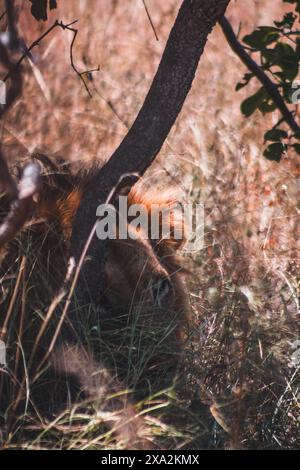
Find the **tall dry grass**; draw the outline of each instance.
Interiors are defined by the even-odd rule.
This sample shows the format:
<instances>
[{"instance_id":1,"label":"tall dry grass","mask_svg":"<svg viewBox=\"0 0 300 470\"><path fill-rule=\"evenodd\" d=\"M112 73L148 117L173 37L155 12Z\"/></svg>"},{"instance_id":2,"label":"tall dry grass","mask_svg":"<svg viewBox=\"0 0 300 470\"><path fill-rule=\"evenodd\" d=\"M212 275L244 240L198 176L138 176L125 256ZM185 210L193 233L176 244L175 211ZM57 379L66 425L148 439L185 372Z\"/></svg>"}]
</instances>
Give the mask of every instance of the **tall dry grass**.
<instances>
[{"instance_id":1,"label":"tall dry grass","mask_svg":"<svg viewBox=\"0 0 300 470\"><path fill-rule=\"evenodd\" d=\"M191 306L196 322L192 337L187 347L187 357L179 394L175 399L171 390L152 400L158 410L149 419L149 433L170 448L192 447L227 448L294 448L300 445L299 365L292 364L293 342L299 338L299 309L300 295L299 256L300 158L290 152L279 165L268 161L262 157L264 132L277 121L278 113L265 117L257 113L247 120L242 117L239 108L242 99L256 87L254 83L238 93L234 91L236 82L242 78L245 68L229 48L218 25L209 38L191 93L156 162L145 177L159 188L168 185L181 190L186 200L201 201L205 208L205 245L202 252L186 256L186 263L192 272L189 282ZM79 36L74 51L77 65L83 70L100 66L88 84L93 95L91 100L70 66L69 53L71 34L56 30L34 51L35 66L26 61L24 92L5 120L2 130L6 153L12 161L34 150L61 155L76 162L105 161L126 133L142 103L158 64L180 2L151 0L147 2L159 41L155 38L141 1L69 0L59 3L59 10L52 13L48 21L49 25L57 17L67 22L78 19ZM47 439L37 440L40 447L114 447L105 434L90 434L90 425L95 432L97 420L91 424L90 415L80 415L82 432L79 439L69 415L63 415L62 420L47 428ZM231 3L228 14L236 31L240 26L242 36L258 25L268 24L282 15L283 7L281 0L238 0ZM20 3L20 29L29 45L47 26L35 22L29 15L27 2ZM36 445L25 440L22 445ZM177 420L173 420L175 408Z\"/></svg>"}]
</instances>

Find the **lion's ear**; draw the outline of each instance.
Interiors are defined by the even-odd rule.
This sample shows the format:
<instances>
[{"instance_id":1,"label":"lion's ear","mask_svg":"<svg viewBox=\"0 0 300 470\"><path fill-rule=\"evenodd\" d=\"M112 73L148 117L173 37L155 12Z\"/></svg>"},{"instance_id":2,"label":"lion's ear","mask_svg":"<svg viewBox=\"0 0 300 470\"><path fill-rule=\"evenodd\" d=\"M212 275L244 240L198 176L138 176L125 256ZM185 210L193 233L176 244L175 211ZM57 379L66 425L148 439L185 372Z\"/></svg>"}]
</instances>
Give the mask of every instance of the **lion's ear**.
<instances>
[{"instance_id":1,"label":"lion's ear","mask_svg":"<svg viewBox=\"0 0 300 470\"><path fill-rule=\"evenodd\" d=\"M163 202L160 206L159 211L160 234L159 238L156 242L156 250L159 251L163 248L174 253L182 249L187 237L187 228L185 222L184 212L181 204L174 199L170 201Z\"/></svg>"},{"instance_id":2,"label":"lion's ear","mask_svg":"<svg viewBox=\"0 0 300 470\"><path fill-rule=\"evenodd\" d=\"M135 186L130 193L128 197L128 205L137 204L144 206L148 214L148 236L155 251L158 252L164 247L173 252L180 250L185 242L187 237L185 219L183 209L174 190L171 189L167 191L157 192L149 190L145 190L141 187ZM152 223L157 224L153 232Z\"/></svg>"}]
</instances>

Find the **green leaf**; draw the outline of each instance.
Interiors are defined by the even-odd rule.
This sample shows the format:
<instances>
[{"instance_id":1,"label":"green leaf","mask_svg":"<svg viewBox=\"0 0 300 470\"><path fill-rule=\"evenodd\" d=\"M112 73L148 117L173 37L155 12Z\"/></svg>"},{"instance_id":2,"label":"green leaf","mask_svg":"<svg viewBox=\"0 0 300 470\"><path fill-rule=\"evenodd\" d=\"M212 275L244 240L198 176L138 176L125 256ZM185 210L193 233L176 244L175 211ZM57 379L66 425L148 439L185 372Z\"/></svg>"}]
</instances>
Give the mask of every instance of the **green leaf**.
<instances>
[{"instance_id":1,"label":"green leaf","mask_svg":"<svg viewBox=\"0 0 300 470\"><path fill-rule=\"evenodd\" d=\"M271 65L276 61L278 57L278 53L277 53L276 49L269 49L267 48L262 51L261 52L262 57Z\"/></svg>"},{"instance_id":2,"label":"green leaf","mask_svg":"<svg viewBox=\"0 0 300 470\"><path fill-rule=\"evenodd\" d=\"M280 31L278 28L266 26L261 26L250 34L245 36L243 40L247 45L255 49L262 50L268 45L278 40L280 36Z\"/></svg>"},{"instance_id":3,"label":"green leaf","mask_svg":"<svg viewBox=\"0 0 300 470\"><path fill-rule=\"evenodd\" d=\"M289 12L285 14L283 20L281 21L274 21L274 23L278 28L282 28L286 27L290 29L292 29L296 19L296 15L295 15L291 12Z\"/></svg>"},{"instance_id":4,"label":"green leaf","mask_svg":"<svg viewBox=\"0 0 300 470\"><path fill-rule=\"evenodd\" d=\"M286 79L293 80L298 74L299 66L299 62L297 56L297 54L291 46L285 43L280 43L276 44L275 50L277 54L277 57L273 64L279 66L282 70L283 75Z\"/></svg>"},{"instance_id":5,"label":"green leaf","mask_svg":"<svg viewBox=\"0 0 300 470\"><path fill-rule=\"evenodd\" d=\"M267 131L264 136L265 141L270 141L279 142L281 139L289 137L286 131L279 129L272 129L268 131Z\"/></svg>"},{"instance_id":6,"label":"green leaf","mask_svg":"<svg viewBox=\"0 0 300 470\"><path fill-rule=\"evenodd\" d=\"M293 144L292 146L297 153L298 154L300 155L300 144Z\"/></svg>"},{"instance_id":7,"label":"green leaf","mask_svg":"<svg viewBox=\"0 0 300 470\"><path fill-rule=\"evenodd\" d=\"M266 96L265 88L261 87L256 93L245 100L243 102L241 105L241 110L243 114L247 117L251 116L255 111L263 102Z\"/></svg>"},{"instance_id":8,"label":"green leaf","mask_svg":"<svg viewBox=\"0 0 300 470\"><path fill-rule=\"evenodd\" d=\"M263 114L271 112L276 109L276 105L273 101L269 95L262 86L255 94L247 98L241 105L241 110L243 114L247 117L251 116L258 108Z\"/></svg>"},{"instance_id":9,"label":"green leaf","mask_svg":"<svg viewBox=\"0 0 300 470\"><path fill-rule=\"evenodd\" d=\"M57 8L57 4L56 0L50 0L49 5L48 7L48 0L28 0L32 3L31 9L31 13L37 20L41 20L46 21L47 19L47 9L49 8L50 10L55 9Z\"/></svg>"},{"instance_id":10,"label":"green leaf","mask_svg":"<svg viewBox=\"0 0 300 470\"><path fill-rule=\"evenodd\" d=\"M277 142L268 146L264 152L264 156L269 160L273 161L280 162L281 159L286 147L285 145L279 142Z\"/></svg>"},{"instance_id":11,"label":"green leaf","mask_svg":"<svg viewBox=\"0 0 300 470\"><path fill-rule=\"evenodd\" d=\"M296 47L296 51L289 45L285 43L278 42L272 50L267 48L261 51L262 58L264 58L266 62L263 65L265 69L269 69L273 66L277 66L281 69L280 73L279 71L273 72L278 76L284 81L288 80L291 81L298 75L299 68L299 64L298 55L300 52ZM300 42L299 47L300 49Z\"/></svg>"},{"instance_id":12,"label":"green leaf","mask_svg":"<svg viewBox=\"0 0 300 470\"><path fill-rule=\"evenodd\" d=\"M268 96L258 107L259 110L264 114L272 112L276 110L277 108L276 104L272 101L272 99Z\"/></svg>"},{"instance_id":13,"label":"green leaf","mask_svg":"<svg viewBox=\"0 0 300 470\"><path fill-rule=\"evenodd\" d=\"M236 86L236 91L238 91L246 86L249 82L254 76L254 74L252 73L246 73L243 78L244 82L239 82Z\"/></svg>"},{"instance_id":14,"label":"green leaf","mask_svg":"<svg viewBox=\"0 0 300 470\"><path fill-rule=\"evenodd\" d=\"M295 50L298 60L300 60L300 38L299 36L299 38L296 38L296 42L297 46L296 47L296 52ZM300 33L299 35L300 36Z\"/></svg>"}]
</instances>

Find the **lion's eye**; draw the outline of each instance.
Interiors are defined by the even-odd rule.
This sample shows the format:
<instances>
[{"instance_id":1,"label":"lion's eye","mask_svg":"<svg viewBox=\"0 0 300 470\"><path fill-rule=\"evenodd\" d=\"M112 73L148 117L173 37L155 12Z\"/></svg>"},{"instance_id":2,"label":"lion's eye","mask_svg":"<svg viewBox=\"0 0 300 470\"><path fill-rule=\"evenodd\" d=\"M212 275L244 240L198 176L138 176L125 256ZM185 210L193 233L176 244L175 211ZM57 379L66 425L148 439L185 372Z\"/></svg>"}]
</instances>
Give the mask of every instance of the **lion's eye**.
<instances>
[{"instance_id":1,"label":"lion's eye","mask_svg":"<svg viewBox=\"0 0 300 470\"><path fill-rule=\"evenodd\" d=\"M169 296L173 289L171 282L166 278L159 278L157 282L153 287L153 292L154 298L157 303L159 307L163 307L168 301L169 300Z\"/></svg>"}]
</instances>

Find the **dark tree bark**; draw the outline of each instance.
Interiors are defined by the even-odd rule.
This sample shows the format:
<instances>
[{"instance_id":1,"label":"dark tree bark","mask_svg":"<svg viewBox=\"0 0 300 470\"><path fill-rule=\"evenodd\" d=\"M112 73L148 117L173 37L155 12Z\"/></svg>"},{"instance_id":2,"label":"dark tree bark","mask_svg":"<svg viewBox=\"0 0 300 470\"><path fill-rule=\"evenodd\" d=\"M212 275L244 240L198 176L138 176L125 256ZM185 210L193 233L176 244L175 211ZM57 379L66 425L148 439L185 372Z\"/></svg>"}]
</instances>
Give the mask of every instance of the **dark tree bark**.
<instances>
[{"instance_id":1,"label":"dark tree bark","mask_svg":"<svg viewBox=\"0 0 300 470\"><path fill-rule=\"evenodd\" d=\"M104 167L95 174L87 189L75 218L71 243L71 254L78 263L86 242L96 221L96 209L98 205L105 202L112 188L116 186L120 178L126 173L137 173L141 176L151 164L160 150L181 109L192 84L198 64L206 43L208 35L217 22L223 15L230 0L184 0L170 35L158 69L140 112L125 138ZM87 251L86 260L82 267L75 292L75 296L80 305L91 301L98 302L101 291L101 275L104 261L105 243L101 242L94 236Z\"/></svg>"}]
</instances>

